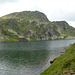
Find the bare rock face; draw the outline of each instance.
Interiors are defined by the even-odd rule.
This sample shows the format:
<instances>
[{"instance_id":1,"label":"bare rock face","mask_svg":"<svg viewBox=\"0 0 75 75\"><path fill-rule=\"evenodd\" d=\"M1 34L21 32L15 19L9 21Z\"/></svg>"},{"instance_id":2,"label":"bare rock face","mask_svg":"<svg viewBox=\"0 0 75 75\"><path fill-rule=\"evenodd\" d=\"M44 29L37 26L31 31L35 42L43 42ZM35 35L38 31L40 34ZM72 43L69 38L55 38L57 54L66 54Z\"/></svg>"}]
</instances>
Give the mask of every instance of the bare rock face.
<instances>
[{"instance_id":1,"label":"bare rock face","mask_svg":"<svg viewBox=\"0 0 75 75\"><path fill-rule=\"evenodd\" d=\"M50 63L53 64L54 60L51 60Z\"/></svg>"}]
</instances>

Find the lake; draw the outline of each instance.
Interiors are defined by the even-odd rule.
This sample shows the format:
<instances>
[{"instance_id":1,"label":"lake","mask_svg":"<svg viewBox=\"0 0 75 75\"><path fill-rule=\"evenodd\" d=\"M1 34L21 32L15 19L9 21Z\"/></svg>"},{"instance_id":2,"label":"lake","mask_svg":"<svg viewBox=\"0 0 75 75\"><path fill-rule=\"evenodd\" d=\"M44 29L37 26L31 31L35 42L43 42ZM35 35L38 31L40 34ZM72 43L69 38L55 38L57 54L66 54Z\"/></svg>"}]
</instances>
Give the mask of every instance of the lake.
<instances>
[{"instance_id":1,"label":"lake","mask_svg":"<svg viewBox=\"0 0 75 75\"><path fill-rule=\"evenodd\" d=\"M1 41L0 46L0 75L41 75L39 74L51 65L50 63L50 60L54 58L59 56L61 51L65 50L69 45L75 42L75 40L52 40L50 41L40 41L24 42L6 42L2 43Z\"/></svg>"}]
</instances>

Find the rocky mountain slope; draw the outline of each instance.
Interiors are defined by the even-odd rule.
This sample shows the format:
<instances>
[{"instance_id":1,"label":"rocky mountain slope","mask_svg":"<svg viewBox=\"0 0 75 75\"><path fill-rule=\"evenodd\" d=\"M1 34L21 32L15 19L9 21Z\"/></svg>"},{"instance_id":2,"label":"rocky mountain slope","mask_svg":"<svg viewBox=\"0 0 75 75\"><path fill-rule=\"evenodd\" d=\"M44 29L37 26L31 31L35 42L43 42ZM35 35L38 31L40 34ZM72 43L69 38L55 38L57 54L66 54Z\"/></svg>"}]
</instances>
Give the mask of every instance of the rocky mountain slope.
<instances>
[{"instance_id":1,"label":"rocky mountain slope","mask_svg":"<svg viewBox=\"0 0 75 75\"><path fill-rule=\"evenodd\" d=\"M37 11L25 11L21 12L17 12L6 15L0 18L0 41L24 41L29 40L27 41L36 40L45 40L58 39L62 39L75 37L75 28L74 28L70 26L69 25L66 21L55 21L53 22L49 21L45 14L41 12Z\"/></svg>"}]
</instances>

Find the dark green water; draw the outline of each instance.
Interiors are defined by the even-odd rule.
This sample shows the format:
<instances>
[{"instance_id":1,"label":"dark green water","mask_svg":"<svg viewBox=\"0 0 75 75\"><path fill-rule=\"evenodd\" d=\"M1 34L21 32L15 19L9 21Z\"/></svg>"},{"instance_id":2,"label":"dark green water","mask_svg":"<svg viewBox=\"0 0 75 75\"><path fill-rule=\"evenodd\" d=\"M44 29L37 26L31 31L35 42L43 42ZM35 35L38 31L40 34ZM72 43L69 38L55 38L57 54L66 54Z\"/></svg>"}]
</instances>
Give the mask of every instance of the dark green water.
<instances>
[{"instance_id":1,"label":"dark green water","mask_svg":"<svg viewBox=\"0 0 75 75\"><path fill-rule=\"evenodd\" d=\"M71 44L75 42L75 40L55 40L51 41L42 41L26 42L14 42L0 43L0 75L38 75L48 67L50 66L50 63L49 63L52 58L59 56L61 51L63 50Z\"/></svg>"}]
</instances>

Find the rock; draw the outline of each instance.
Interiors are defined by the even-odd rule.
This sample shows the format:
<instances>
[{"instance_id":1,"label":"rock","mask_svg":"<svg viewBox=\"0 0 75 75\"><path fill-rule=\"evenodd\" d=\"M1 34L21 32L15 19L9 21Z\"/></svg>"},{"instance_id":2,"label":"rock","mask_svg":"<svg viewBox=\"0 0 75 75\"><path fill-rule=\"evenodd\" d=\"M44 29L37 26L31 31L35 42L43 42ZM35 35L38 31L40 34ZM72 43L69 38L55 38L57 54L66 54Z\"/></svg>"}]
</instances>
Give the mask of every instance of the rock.
<instances>
[{"instance_id":1,"label":"rock","mask_svg":"<svg viewBox=\"0 0 75 75\"><path fill-rule=\"evenodd\" d=\"M70 75L70 72L68 70L64 70L66 71L63 71L63 75Z\"/></svg>"},{"instance_id":2,"label":"rock","mask_svg":"<svg viewBox=\"0 0 75 75\"><path fill-rule=\"evenodd\" d=\"M71 75L75 75L75 72L71 70L70 71Z\"/></svg>"},{"instance_id":3,"label":"rock","mask_svg":"<svg viewBox=\"0 0 75 75\"><path fill-rule=\"evenodd\" d=\"M54 63L54 59L50 60L50 63L53 64Z\"/></svg>"}]
</instances>

